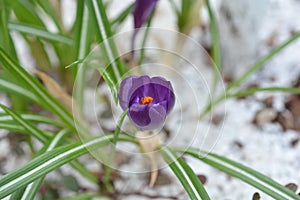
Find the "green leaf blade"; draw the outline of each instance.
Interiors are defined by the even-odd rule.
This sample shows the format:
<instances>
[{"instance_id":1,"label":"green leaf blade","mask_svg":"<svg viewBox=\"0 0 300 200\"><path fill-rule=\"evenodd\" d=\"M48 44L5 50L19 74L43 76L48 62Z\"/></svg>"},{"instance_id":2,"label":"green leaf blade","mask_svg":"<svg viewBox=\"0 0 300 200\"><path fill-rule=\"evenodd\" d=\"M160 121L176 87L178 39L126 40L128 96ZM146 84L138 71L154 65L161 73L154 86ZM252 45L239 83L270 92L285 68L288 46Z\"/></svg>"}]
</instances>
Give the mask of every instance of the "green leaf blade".
<instances>
[{"instance_id":1,"label":"green leaf blade","mask_svg":"<svg viewBox=\"0 0 300 200\"><path fill-rule=\"evenodd\" d=\"M262 68L266 62L267 62L284 50L287 47L298 39L299 39L300 35L300 32L299 32L295 34L290 38L267 54L260 59L251 66L248 69L244 74L229 84L227 88L227 91L229 91L237 87L252 74L256 71Z\"/></svg>"},{"instance_id":2,"label":"green leaf blade","mask_svg":"<svg viewBox=\"0 0 300 200\"><path fill-rule=\"evenodd\" d=\"M75 56L74 56L76 61L84 60L88 54L91 48L91 46L93 42L93 31L92 33L93 27L93 21L89 12L86 2L82 1L79 1L77 5L77 14L75 24L75 33L74 42ZM86 71L87 71L86 67L82 62L77 65L75 85L74 87L77 91L73 93L73 95L76 100L78 108L78 112L81 113L83 112L84 96L84 92L86 84Z\"/></svg>"},{"instance_id":3,"label":"green leaf blade","mask_svg":"<svg viewBox=\"0 0 300 200\"><path fill-rule=\"evenodd\" d=\"M70 112L67 111L65 107L64 107L52 96L51 96L41 84L23 68L17 63L12 60L5 52L1 47L0 49L0 61L3 65L3 68L23 83L26 88L30 89L30 91L40 100L38 101L43 103L41 104L44 105L48 109L54 113L71 129L75 129L74 124L73 118Z\"/></svg>"},{"instance_id":4,"label":"green leaf blade","mask_svg":"<svg viewBox=\"0 0 300 200\"><path fill-rule=\"evenodd\" d=\"M187 164L187 163L180 158L177 158L175 154L170 150L167 148L162 148L161 151L164 158L164 159L169 166L182 184L188 194L190 198L190 199L205 200L210 200L210 198L207 193L202 184L197 176L193 171Z\"/></svg>"},{"instance_id":5,"label":"green leaf blade","mask_svg":"<svg viewBox=\"0 0 300 200\"><path fill-rule=\"evenodd\" d=\"M15 31L28 35L34 36L41 39L45 39L53 42L62 43L67 45L71 45L73 44L73 40L70 38L58 33L52 33L47 30L44 28L43 28L29 24L21 23L14 23L10 22L8 26L11 31Z\"/></svg>"},{"instance_id":6,"label":"green leaf blade","mask_svg":"<svg viewBox=\"0 0 300 200\"><path fill-rule=\"evenodd\" d=\"M28 185L27 186L24 191L21 189L23 192L22 196L17 200L34 200L35 197L38 191L38 190L43 182L43 181L45 177L44 175ZM66 130L63 130L58 133L58 134L54 136L52 140L45 146L47 148L43 148L39 154L45 153L43 152L52 150L62 142L63 140L70 132ZM15 192L18 193L18 192L19 191Z\"/></svg>"},{"instance_id":7,"label":"green leaf blade","mask_svg":"<svg viewBox=\"0 0 300 200\"><path fill-rule=\"evenodd\" d=\"M90 151L102 147L107 144L113 139L113 135L103 135L103 136L92 139L84 143L79 142L60 147L45 153L35 158L28 163L16 170L0 178L0 199L23 187L27 185L37 179L58 168L63 165L84 154L88 153L88 149ZM134 140L125 135L119 137L120 140L134 142Z\"/></svg>"},{"instance_id":8,"label":"green leaf blade","mask_svg":"<svg viewBox=\"0 0 300 200\"><path fill-rule=\"evenodd\" d=\"M7 114L11 115L12 118L16 121L22 126L23 126L25 130L26 130L36 138L40 141L42 142L46 142L48 139L47 134L46 134L42 131L34 126L29 122L25 120L17 113L5 106L1 104L0 103L0 108L2 108Z\"/></svg>"},{"instance_id":9,"label":"green leaf blade","mask_svg":"<svg viewBox=\"0 0 300 200\"><path fill-rule=\"evenodd\" d=\"M106 64L107 65L102 68L97 69L101 74L103 78L110 88L116 103L118 100L117 96L118 90L118 85L120 82L122 77L126 70L125 66L120 59L117 49L116 45L113 39L113 34L110 23L106 14L105 8L102 0L92 0L87 2L88 6L91 13L93 17L95 22L96 32L96 36L98 40L104 48L101 48Z\"/></svg>"},{"instance_id":10,"label":"green leaf blade","mask_svg":"<svg viewBox=\"0 0 300 200\"><path fill-rule=\"evenodd\" d=\"M289 199L300 200L300 196L299 196L290 190L276 182L270 178L264 175L259 172L252 169L241 164L224 157L211 153L204 152L194 148L191 148L186 151L179 149L175 150L192 156L217 169L237 178L253 186L267 194L272 197L276 199Z\"/></svg>"},{"instance_id":11,"label":"green leaf blade","mask_svg":"<svg viewBox=\"0 0 300 200\"><path fill-rule=\"evenodd\" d=\"M268 87L264 88L250 88L245 90L239 91L233 94L227 96L230 97L241 97L253 94L259 92L283 92L287 93L300 94L300 90L299 88L285 87Z\"/></svg>"},{"instance_id":12,"label":"green leaf blade","mask_svg":"<svg viewBox=\"0 0 300 200\"><path fill-rule=\"evenodd\" d=\"M0 0L0 46L10 53L15 60L17 60L17 56L16 51L14 46L13 41L8 28L8 22L11 9L7 2L4 0Z\"/></svg>"}]
</instances>

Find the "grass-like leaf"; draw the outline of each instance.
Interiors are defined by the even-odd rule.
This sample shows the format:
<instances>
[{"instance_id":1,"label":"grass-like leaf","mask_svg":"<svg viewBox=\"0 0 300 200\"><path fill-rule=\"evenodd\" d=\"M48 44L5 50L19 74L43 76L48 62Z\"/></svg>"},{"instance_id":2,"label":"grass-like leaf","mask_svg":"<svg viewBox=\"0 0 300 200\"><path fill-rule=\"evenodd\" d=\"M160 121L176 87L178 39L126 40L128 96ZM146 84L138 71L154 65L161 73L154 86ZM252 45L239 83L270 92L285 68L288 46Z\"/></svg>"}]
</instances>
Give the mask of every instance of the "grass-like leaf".
<instances>
[{"instance_id":1,"label":"grass-like leaf","mask_svg":"<svg viewBox=\"0 0 300 200\"><path fill-rule=\"evenodd\" d=\"M22 197L24 193L25 189L26 188L23 188L19 189L19 190L15 192L11 195L9 200L21 200Z\"/></svg>"},{"instance_id":2,"label":"grass-like leaf","mask_svg":"<svg viewBox=\"0 0 300 200\"><path fill-rule=\"evenodd\" d=\"M248 69L243 75L238 78L228 85L227 90L228 91L238 86L244 81L252 74L256 71L262 68L266 62L267 62L275 56L277 55L288 46L297 40L300 36L300 32L297 33L293 35L293 36L283 43L277 47L275 48L269 53L265 56L260 59L251 66Z\"/></svg>"},{"instance_id":3,"label":"grass-like leaf","mask_svg":"<svg viewBox=\"0 0 300 200\"><path fill-rule=\"evenodd\" d=\"M43 28L29 24L21 23L14 23L10 22L8 27L11 31L15 31L19 32L23 34L30 35L41 39L45 39L50 41L71 45L73 44L73 40L70 38L60 34L56 33L52 33L47 30L44 28Z\"/></svg>"},{"instance_id":4,"label":"grass-like leaf","mask_svg":"<svg viewBox=\"0 0 300 200\"><path fill-rule=\"evenodd\" d=\"M140 56L138 62L139 67L141 64L142 66L143 60L144 62L145 52L145 47L147 40L149 34L150 28L154 14L154 13L153 11L149 19L148 20L146 27L146 31L145 29L142 42L140 49ZM132 49L134 49L134 42L132 45Z\"/></svg>"},{"instance_id":5,"label":"grass-like leaf","mask_svg":"<svg viewBox=\"0 0 300 200\"><path fill-rule=\"evenodd\" d=\"M115 156L116 146L119 136L121 129L121 127L126 116L128 112L128 109L121 114L121 115L117 123L117 127L115 128L114 135L112 142L110 151L108 164L112 165ZM111 174L112 168L109 166L108 165L105 171L104 179L104 183L108 190L110 190L112 189L110 183L111 178Z\"/></svg>"},{"instance_id":6,"label":"grass-like leaf","mask_svg":"<svg viewBox=\"0 0 300 200\"><path fill-rule=\"evenodd\" d=\"M209 16L210 22L210 30L212 49L212 58L214 62L216 68L220 70L221 66L221 50L220 45L219 32L216 18L214 13L212 9L210 4L210 0L205 0Z\"/></svg>"},{"instance_id":7,"label":"grass-like leaf","mask_svg":"<svg viewBox=\"0 0 300 200\"><path fill-rule=\"evenodd\" d=\"M88 54L91 48L91 45L93 41L93 37L92 33L93 27L92 21L86 4L85 1L78 1L77 8L77 13L75 25L74 50L75 49L76 50L75 55L75 60L80 61L78 60L83 60ZM84 64L80 62L77 66L75 85L74 88L77 90L73 94L77 104L79 113L83 113L82 112L84 101L84 92L86 80L86 69Z\"/></svg>"},{"instance_id":8,"label":"grass-like leaf","mask_svg":"<svg viewBox=\"0 0 300 200\"><path fill-rule=\"evenodd\" d=\"M11 82L5 79L3 78L5 77L0 76L0 90L5 91L9 93L15 94L23 98L25 97L29 99L46 107L47 108L48 106L44 104L43 103L34 93L27 89L23 86L18 85L13 81ZM0 128L11 131L19 132L28 134L28 132L23 126L11 121L12 118L2 114L0 117ZM65 125L60 121L49 119L49 118L38 115L26 114L22 114L21 117L26 120L33 122L41 123L45 123L57 126L58 127L64 127ZM97 181L89 172L79 161L75 160L70 163L72 167L86 178L91 181L95 183ZM50 132L44 131L48 136L52 135Z\"/></svg>"},{"instance_id":9,"label":"grass-like leaf","mask_svg":"<svg viewBox=\"0 0 300 200\"><path fill-rule=\"evenodd\" d=\"M54 170L78 157L84 154L88 153L88 148L90 151L102 147L107 144L113 139L113 135L103 135L103 136L92 139L84 143L79 142L61 147L55 149L45 153L33 159L28 163L24 165L18 169L0 178L0 198L4 198L6 196L23 187ZM120 135L119 139L125 141L136 142L132 139L125 135Z\"/></svg>"},{"instance_id":10,"label":"grass-like leaf","mask_svg":"<svg viewBox=\"0 0 300 200\"><path fill-rule=\"evenodd\" d=\"M4 0L0 0L0 47L2 47L5 51L9 53L12 58L16 61L18 61L18 59L16 51L11 34L8 27L9 19L11 15L11 8L8 4L8 1ZM15 96L13 95L9 95L9 97L13 107L17 110L22 110L26 108L27 104Z\"/></svg>"},{"instance_id":11,"label":"grass-like leaf","mask_svg":"<svg viewBox=\"0 0 300 200\"><path fill-rule=\"evenodd\" d=\"M18 84L14 81L10 81L5 79L3 74L1 74L0 77L0 91L15 95L24 99L24 97L27 99L29 99L37 103L39 103L39 99L38 98L34 93L30 91L25 87L23 87Z\"/></svg>"},{"instance_id":12,"label":"grass-like leaf","mask_svg":"<svg viewBox=\"0 0 300 200\"><path fill-rule=\"evenodd\" d=\"M51 4L50 1L41 0L38 0L34 2L39 5L43 10L44 12L48 14L51 19L52 19L56 26L59 30L59 31L63 31L63 29L61 25L61 23L57 16L58 15L62 14L60 13L56 13L60 11L60 9L54 9Z\"/></svg>"},{"instance_id":13,"label":"grass-like leaf","mask_svg":"<svg viewBox=\"0 0 300 200\"><path fill-rule=\"evenodd\" d=\"M161 152L166 162L172 170L183 186L191 199L204 200L209 200L210 198L207 193L202 184L197 176L193 171L188 165L187 163L180 158L176 157L175 153L170 150L171 149L165 148L161 148Z\"/></svg>"},{"instance_id":14,"label":"grass-like leaf","mask_svg":"<svg viewBox=\"0 0 300 200\"><path fill-rule=\"evenodd\" d=\"M2 108L7 114L11 115L12 118L16 121L22 126L23 126L25 130L26 130L32 135L40 141L44 143L49 139L49 136L43 131L37 128L29 122L25 120L18 114L12 110L1 104L0 103L0 108Z\"/></svg>"},{"instance_id":15,"label":"grass-like leaf","mask_svg":"<svg viewBox=\"0 0 300 200\"><path fill-rule=\"evenodd\" d=\"M259 92L282 92L289 93L300 94L300 89L298 88L280 87L268 87L264 88L252 88L241 91L239 91L231 95L228 95L228 97L241 97L253 94Z\"/></svg>"},{"instance_id":16,"label":"grass-like leaf","mask_svg":"<svg viewBox=\"0 0 300 200\"><path fill-rule=\"evenodd\" d=\"M35 6L32 2L32 1L27 0L24 0L20 1L6 1L11 7L14 12L15 16L21 21L25 23L33 24L39 26L44 27L44 24L39 15Z\"/></svg>"},{"instance_id":17,"label":"grass-like leaf","mask_svg":"<svg viewBox=\"0 0 300 200\"><path fill-rule=\"evenodd\" d=\"M86 165L77 160L74 160L69 163L71 167L81 174L84 178L97 185L98 184L98 180L97 177L95 177L93 173L86 168Z\"/></svg>"},{"instance_id":18,"label":"grass-like leaf","mask_svg":"<svg viewBox=\"0 0 300 200\"><path fill-rule=\"evenodd\" d=\"M27 129L26 129L21 125L16 122L1 122L0 120L0 129L8 130L8 131L21 133L26 134L30 134ZM44 134L49 138L53 136L53 132L47 131L43 131Z\"/></svg>"},{"instance_id":19,"label":"grass-like leaf","mask_svg":"<svg viewBox=\"0 0 300 200\"><path fill-rule=\"evenodd\" d=\"M123 10L121 11L119 15L118 15L110 22L111 26L119 25L120 24L131 14L134 4L132 3Z\"/></svg>"},{"instance_id":20,"label":"grass-like leaf","mask_svg":"<svg viewBox=\"0 0 300 200\"><path fill-rule=\"evenodd\" d=\"M84 1L79 1L77 7L77 12L75 24L74 30L75 29L74 43L75 55L75 59L77 60L81 60L85 58L85 56L89 53L91 42L92 44L92 35L90 29L92 29L91 19L90 18L87 5Z\"/></svg>"},{"instance_id":21,"label":"grass-like leaf","mask_svg":"<svg viewBox=\"0 0 300 200\"><path fill-rule=\"evenodd\" d=\"M264 175L259 172L252 169L241 164L224 157L211 153L204 152L198 149L192 148L186 151L184 150L175 150L189 155L190 155L217 169L237 178L244 182L249 184L264 192L275 199L287 199L300 200L300 196L299 196L290 190L276 182L267 176Z\"/></svg>"},{"instance_id":22,"label":"grass-like leaf","mask_svg":"<svg viewBox=\"0 0 300 200\"><path fill-rule=\"evenodd\" d=\"M221 96L213 102L212 102L208 105L203 113L203 116L211 110L213 106L217 105L220 102L226 99L227 98L236 98L254 94L258 92L283 92L287 93L300 94L300 90L299 88L285 87L266 87L264 88L250 88L245 90L239 91L236 92L232 94L229 91L228 93Z\"/></svg>"},{"instance_id":23,"label":"grass-like leaf","mask_svg":"<svg viewBox=\"0 0 300 200\"><path fill-rule=\"evenodd\" d=\"M9 131L23 133L28 134L27 130L25 129L24 128L24 127L18 124L14 123L0 122L0 129L8 130Z\"/></svg>"},{"instance_id":24,"label":"grass-like leaf","mask_svg":"<svg viewBox=\"0 0 300 200\"><path fill-rule=\"evenodd\" d=\"M10 13L10 8L7 4L6 0L0 0L0 46L10 53L14 59L17 59L16 51L14 47L10 33L8 27L8 21Z\"/></svg>"},{"instance_id":25,"label":"grass-like leaf","mask_svg":"<svg viewBox=\"0 0 300 200\"><path fill-rule=\"evenodd\" d=\"M42 19L40 10L38 10L37 6L36 6L34 1L26 0L23 0L19 1L6 1L8 5L11 9L15 17L15 20L19 21L21 23L29 24L33 26L41 27L46 29L46 26ZM51 65L50 59L45 47L45 44L38 39L34 39L27 36L23 34L25 40L26 40L31 51L31 53L34 57L37 64L45 69L50 69Z\"/></svg>"},{"instance_id":26,"label":"grass-like leaf","mask_svg":"<svg viewBox=\"0 0 300 200\"><path fill-rule=\"evenodd\" d=\"M62 127L63 125L62 123L57 120L52 119L42 115L34 114L20 114L21 118L23 118L25 120L36 123L40 123L47 124L59 127ZM0 113L0 122L3 123L11 123L16 121L9 115L4 113Z\"/></svg>"},{"instance_id":27,"label":"grass-like leaf","mask_svg":"<svg viewBox=\"0 0 300 200\"><path fill-rule=\"evenodd\" d=\"M96 36L103 47L101 48L103 55L103 59L105 59L106 66L99 67L97 68L106 82L110 88L113 96L116 102L118 101L117 95L118 89L118 85L121 79L121 78L125 71L125 64L124 66L119 57L115 42L112 38L113 34L108 18L106 14L105 8L102 0L92 0L87 2L88 6L91 13L94 19L96 27Z\"/></svg>"},{"instance_id":28,"label":"grass-like leaf","mask_svg":"<svg viewBox=\"0 0 300 200\"><path fill-rule=\"evenodd\" d=\"M36 194L42 183L45 177L46 176L43 176L28 185L27 186L24 190L21 189L23 193L21 198L17 199L20 200L32 200L35 198ZM46 152L52 150L60 144L62 144L61 143L66 135L70 132L66 130L62 130L57 134L53 138L46 146L46 148L44 148L40 151L43 151L38 153L43 154L45 150Z\"/></svg>"},{"instance_id":29,"label":"grass-like leaf","mask_svg":"<svg viewBox=\"0 0 300 200\"><path fill-rule=\"evenodd\" d=\"M29 129L26 129L26 126L31 126L32 126L28 121L32 122L49 124L51 125L55 125L59 127L61 127L64 125L59 122L55 120L48 118L44 116L31 114L22 114L18 116L25 122L25 126L21 125L12 116L5 113L0 113L0 129L4 129L6 130L13 131L21 133L30 134ZM78 172L84 177L94 183L97 183L97 179L93 176L91 175L90 171L88 171L84 165L77 160L74 160L69 163L71 166L73 168ZM47 137L48 138L53 137L53 133L48 131L42 131ZM43 142L47 142L47 140L43 140ZM31 135L33 136L36 137L36 133L35 135ZM16 195L16 199L17 197L19 195ZM34 128L36 127L32 127L30 128Z\"/></svg>"},{"instance_id":30,"label":"grass-like leaf","mask_svg":"<svg viewBox=\"0 0 300 200\"><path fill-rule=\"evenodd\" d=\"M201 117L205 116L206 114L210 112L212 108L220 102L226 99L227 95L232 96L230 93L231 90L238 87L243 82L252 74L256 71L260 69L270 60L277 55L287 47L297 40L300 36L300 32L299 32L295 34L289 39L277 47L275 48L265 56L260 59L251 66L248 69L244 74L232 82L228 85L225 92L218 98L216 100L210 101L203 111L201 115ZM238 94L237 92L237 95L243 95L242 93ZM249 92L253 92L253 90L251 91L246 91Z\"/></svg>"},{"instance_id":31,"label":"grass-like leaf","mask_svg":"<svg viewBox=\"0 0 300 200\"><path fill-rule=\"evenodd\" d=\"M193 28L196 26L200 23L200 11L203 4L203 1L201 0L181 0L180 3L181 7L179 12L177 12L178 10L175 8L178 7L174 4L175 3L171 1L170 0L171 4L176 11L177 17L177 22L178 30L182 33L188 35L189 35Z\"/></svg>"},{"instance_id":32,"label":"grass-like leaf","mask_svg":"<svg viewBox=\"0 0 300 200\"><path fill-rule=\"evenodd\" d=\"M217 85L219 81L220 78L221 80L220 74L222 62L221 61L221 53L220 40L218 27L217 20L211 6L210 1L211 0L205 0L206 6L208 11L210 22L209 24L210 28L211 43L212 49L211 53L212 59L213 60L212 65L214 73L214 78L212 88L212 96L214 96L216 91Z\"/></svg>"},{"instance_id":33,"label":"grass-like leaf","mask_svg":"<svg viewBox=\"0 0 300 200\"><path fill-rule=\"evenodd\" d=\"M4 65L2 65L5 70L15 77L21 82L24 84L24 87L30 89L31 92L39 99L39 103L47 108L51 111L55 113L70 129L75 129L74 126L73 118L71 114L53 97L48 93L42 85L23 68L18 64L11 59L5 52L4 50L0 48L0 62Z\"/></svg>"}]
</instances>

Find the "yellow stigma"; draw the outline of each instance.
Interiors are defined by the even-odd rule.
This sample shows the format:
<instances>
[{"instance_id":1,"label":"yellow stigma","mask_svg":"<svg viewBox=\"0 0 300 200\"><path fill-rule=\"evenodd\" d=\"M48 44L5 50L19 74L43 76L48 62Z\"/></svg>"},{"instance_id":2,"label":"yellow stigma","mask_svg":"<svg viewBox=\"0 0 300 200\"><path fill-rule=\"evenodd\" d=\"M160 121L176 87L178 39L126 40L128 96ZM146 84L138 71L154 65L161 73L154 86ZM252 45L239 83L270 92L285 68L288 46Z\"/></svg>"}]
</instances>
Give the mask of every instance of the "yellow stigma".
<instances>
[{"instance_id":1,"label":"yellow stigma","mask_svg":"<svg viewBox=\"0 0 300 200\"><path fill-rule=\"evenodd\" d=\"M153 98L149 96L146 96L142 98L140 102L140 104L144 105L149 104L153 101Z\"/></svg>"}]
</instances>

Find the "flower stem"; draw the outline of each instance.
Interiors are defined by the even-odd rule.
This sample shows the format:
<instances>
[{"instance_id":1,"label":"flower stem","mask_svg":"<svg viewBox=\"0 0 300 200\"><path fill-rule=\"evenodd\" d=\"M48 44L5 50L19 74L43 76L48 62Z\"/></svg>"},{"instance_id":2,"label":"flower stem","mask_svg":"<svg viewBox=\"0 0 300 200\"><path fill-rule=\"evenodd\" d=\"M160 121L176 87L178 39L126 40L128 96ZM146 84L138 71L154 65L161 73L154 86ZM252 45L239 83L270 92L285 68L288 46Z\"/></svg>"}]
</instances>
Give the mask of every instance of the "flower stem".
<instances>
[{"instance_id":1,"label":"flower stem","mask_svg":"<svg viewBox=\"0 0 300 200\"><path fill-rule=\"evenodd\" d=\"M152 20L154 15L154 12L152 12L152 13L149 20L148 21L146 29L144 35L142 43L141 51L139 60L138 61L138 65L142 65L144 59L145 49L146 42L149 34L149 29L151 25Z\"/></svg>"},{"instance_id":2,"label":"flower stem","mask_svg":"<svg viewBox=\"0 0 300 200\"><path fill-rule=\"evenodd\" d=\"M116 144L119 136L120 130L126 115L127 115L128 111L128 109L124 111L119 118L117 125L114 132L114 136L112 141L111 148L108 159L108 163L106 167L104 178L104 184L105 188L109 191L112 191L113 189L112 185L111 184L111 180L110 176L113 169L110 167L112 164L115 156L116 148Z\"/></svg>"}]
</instances>

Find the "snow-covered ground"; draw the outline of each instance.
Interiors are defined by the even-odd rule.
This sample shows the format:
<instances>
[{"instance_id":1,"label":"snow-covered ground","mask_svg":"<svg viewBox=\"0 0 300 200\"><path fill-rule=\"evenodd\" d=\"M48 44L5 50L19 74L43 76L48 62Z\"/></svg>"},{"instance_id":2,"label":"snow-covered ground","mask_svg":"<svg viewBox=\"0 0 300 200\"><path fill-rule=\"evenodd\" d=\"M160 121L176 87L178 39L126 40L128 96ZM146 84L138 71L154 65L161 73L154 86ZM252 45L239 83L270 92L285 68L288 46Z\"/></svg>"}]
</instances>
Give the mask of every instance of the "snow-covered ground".
<instances>
[{"instance_id":1,"label":"snow-covered ground","mask_svg":"<svg viewBox=\"0 0 300 200\"><path fill-rule=\"evenodd\" d=\"M291 130L284 130L279 123L270 121L259 126L252 123L258 111L265 109L264 99L273 96L273 102L272 111L277 112L285 111L285 104L289 99L291 95L275 92L277 93L259 93L244 99L227 99L225 105L220 106L219 112L224 115L224 106L226 106L225 124L213 125L209 119L201 121L192 120L191 124L193 128L197 122L201 130L207 131L208 135L212 135L217 143L203 146L214 152L240 162L269 176L283 185L290 183L300 184L300 176L299 172L300 166L300 145L292 143L300 138L299 131ZM246 70L248 66L275 47L287 39L296 31L300 31L300 25L299 16L300 2L295 0L235 1L214 1L213 6L220 20L220 31L222 46L224 73L229 73L233 77L237 77ZM265 67L251 76L245 85L255 85L263 87L269 87L276 86L287 87L291 86L297 81L300 74L300 41L298 40L268 63ZM263 200L271 198L254 188L238 180L216 170L192 158L186 158L193 169L199 174L205 175L207 179L205 186L212 199L250 199L255 192L259 192ZM166 1L160 1L156 17L153 23L153 27L174 30L175 20ZM137 183L141 176L125 175L128 180L128 184L119 186L125 190L135 190L140 191L140 184L131 184ZM190 128L180 130L180 135L176 135L181 141L185 141L187 145L193 141L196 133L190 134ZM162 194L177 195L179 191L175 185L171 184L160 188L153 189ZM207 34L195 29L191 35L196 41L200 41L205 44L208 40ZM187 101L181 101L181 106L193 103L188 99L194 97L181 87L179 94L186 97ZM210 72L205 68L198 66L206 82L210 83ZM190 62L196 62L197 56L192 57L193 49L189 49L188 58ZM160 36L166 40L171 37L167 34ZM196 141L193 146L202 145L201 141ZM123 26L124 30L130 29L130 21L127 26ZM144 188L145 192L156 193ZM208 19L204 12L203 20ZM125 169L133 166L129 164ZM192 79L193 84L197 81ZM182 123L187 123L184 119ZM143 186L147 184L143 181ZM183 194L182 199L186 198ZM176 180L174 183L179 184Z\"/></svg>"}]
</instances>

